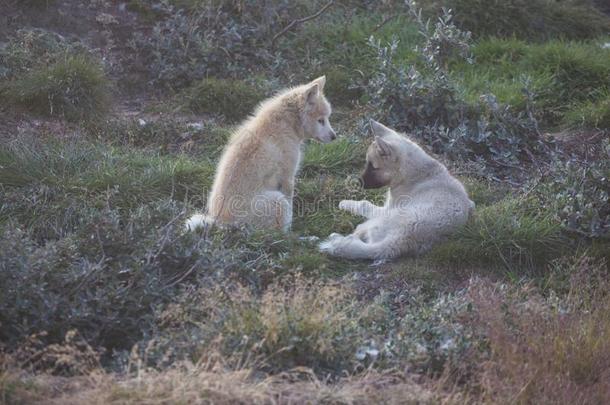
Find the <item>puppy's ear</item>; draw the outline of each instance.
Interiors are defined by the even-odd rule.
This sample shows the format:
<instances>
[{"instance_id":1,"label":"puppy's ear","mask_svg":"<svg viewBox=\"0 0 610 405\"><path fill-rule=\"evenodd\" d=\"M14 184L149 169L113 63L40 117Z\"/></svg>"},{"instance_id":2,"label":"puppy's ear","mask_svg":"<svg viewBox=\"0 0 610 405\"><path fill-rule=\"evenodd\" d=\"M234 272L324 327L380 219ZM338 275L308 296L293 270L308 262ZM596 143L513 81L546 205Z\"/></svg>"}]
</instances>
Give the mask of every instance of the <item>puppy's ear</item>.
<instances>
[{"instance_id":1,"label":"puppy's ear","mask_svg":"<svg viewBox=\"0 0 610 405\"><path fill-rule=\"evenodd\" d=\"M390 157L392 154L392 147L388 142L384 141L381 137L377 136L375 136L375 143L380 156L383 157Z\"/></svg>"},{"instance_id":2,"label":"puppy's ear","mask_svg":"<svg viewBox=\"0 0 610 405\"><path fill-rule=\"evenodd\" d=\"M390 132L394 132L391 129L376 121L372 119L371 118L370 123L370 124L373 135L380 137Z\"/></svg>"},{"instance_id":3,"label":"puppy's ear","mask_svg":"<svg viewBox=\"0 0 610 405\"><path fill-rule=\"evenodd\" d=\"M326 75L319 77L312 81L311 84L318 84L319 88L319 91L322 92L324 91L324 88L326 80Z\"/></svg>"},{"instance_id":4,"label":"puppy's ear","mask_svg":"<svg viewBox=\"0 0 610 405\"><path fill-rule=\"evenodd\" d=\"M305 91L304 95L305 99L308 104L313 105L315 104L320 92L320 87L318 83L314 83L309 86Z\"/></svg>"}]
</instances>

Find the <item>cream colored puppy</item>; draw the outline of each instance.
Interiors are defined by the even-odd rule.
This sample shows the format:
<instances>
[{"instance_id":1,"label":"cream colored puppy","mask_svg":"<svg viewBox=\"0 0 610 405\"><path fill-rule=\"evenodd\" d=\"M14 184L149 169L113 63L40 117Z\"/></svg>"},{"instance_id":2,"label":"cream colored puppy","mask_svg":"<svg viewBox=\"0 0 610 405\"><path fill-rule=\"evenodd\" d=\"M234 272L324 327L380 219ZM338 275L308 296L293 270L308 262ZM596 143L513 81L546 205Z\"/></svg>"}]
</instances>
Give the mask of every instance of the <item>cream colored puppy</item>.
<instances>
[{"instance_id":1,"label":"cream colored puppy","mask_svg":"<svg viewBox=\"0 0 610 405\"><path fill-rule=\"evenodd\" d=\"M330 124L331 107L323 94L325 79L324 75L307 84L281 92L276 96L261 103L254 115L243 123L234 134L225 149L218 165L214 183L208 200L207 213L193 216L187 222L187 228L193 230L207 223L235 224L242 223L249 224L259 227L289 230L292 222L292 205L295 178L301 158L301 145L305 139L316 139L324 144L337 138Z\"/></svg>"},{"instance_id":2,"label":"cream colored puppy","mask_svg":"<svg viewBox=\"0 0 610 405\"><path fill-rule=\"evenodd\" d=\"M442 164L424 152L416 143L375 121L370 122L375 139L367 151L366 166L362 179L364 188L377 188L388 186L389 190L383 207L376 206L368 201L358 201L346 200L340 202L339 208L368 219L357 227L353 234L346 236L331 234L328 239L320 244L320 250L336 256L352 259L389 259L404 255L418 255L427 251L436 243L458 226L466 222L474 206L463 186Z\"/></svg>"}]
</instances>

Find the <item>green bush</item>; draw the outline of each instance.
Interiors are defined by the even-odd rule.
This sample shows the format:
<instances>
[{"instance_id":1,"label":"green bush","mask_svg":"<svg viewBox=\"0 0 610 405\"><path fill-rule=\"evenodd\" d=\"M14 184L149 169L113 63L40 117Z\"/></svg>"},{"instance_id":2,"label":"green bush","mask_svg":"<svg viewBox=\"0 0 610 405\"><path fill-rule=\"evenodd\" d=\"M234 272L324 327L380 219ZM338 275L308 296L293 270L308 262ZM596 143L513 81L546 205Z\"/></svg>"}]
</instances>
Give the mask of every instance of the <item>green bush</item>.
<instances>
[{"instance_id":1,"label":"green bush","mask_svg":"<svg viewBox=\"0 0 610 405\"><path fill-rule=\"evenodd\" d=\"M152 320L148 308L168 299L172 290L161 288L180 272L182 262L189 254L185 252L175 255L159 250L159 257L152 262L145 259L148 249L164 249L159 229L151 233L155 217L159 215L168 223L181 209L171 202L150 207L144 207L132 213L130 219L122 218L116 210L91 210L84 216L82 210L78 233L40 246L11 221L0 237L0 294L3 298L0 304L0 321L3 325L0 340L12 346L32 333L47 332L47 342L58 342L69 329L77 328L90 343L96 346L127 349L139 339ZM161 270L163 261L175 269ZM174 252L175 245L167 247Z\"/></svg>"},{"instance_id":2,"label":"green bush","mask_svg":"<svg viewBox=\"0 0 610 405\"><path fill-rule=\"evenodd\" d=\"M187 285L201 287L228 280L250 286L256 291L262 289L279 274L280 264L291 248L289 242L279 243L277 235L259 235L239 230L211 233L207 237L183 231L186 212L193 209L166 197L128 209L96 206L97 200L74 206L67 213L75 226L52 239L36 240L41 236L28 227L29 216L15 216L1 221L4 225L0 235L0 299L0 343L13 348L31 334L46 331L46 343L58 342L70 329L77 329L91 345L108 349L129 350L132 345L154 330L154 310L170 302ZM47 201L41 199L27 214L34 215L44 209L54 209ZM49 227L60 225L52 222Z\"/></svg>"},{"instance_id":3,"label":"green bush","mask_svg":"<svg viewBox=\"0 0 610 405\"><path fill-rule=\"evenodd\" d=\"M186 93L186 103L191 110L198 113L211 113L223 115L231 122L235 122L243 119L252 113L257 104L264 98L262 91L256 87L244 81L239 80L208 78L194 84Z\"/></svg>"},{"instance_id":4,"label":"green bush","mask_svg":"<svg viewBox=\"0 0 610 405\"><path fill-rule=\"evenodd\" d=\"M62 117L71 121L76 121L98 117L102 115L109 109L110 93L110 83L104 73L102 66L97 62L84 55L68 56L47 67L37 67L26 73L18 76L10 81L0 85L0 95L6 102L16 104L36 114Z\"/></svg>"},{"instance_id":5,"label":"green bush","mask_svg":"<svg viewBox=\"0 0 610 405\"><path fill-rule=\"evenodd\" d=\"M272 37L292 20L310 12L324 2L320 0L307 2L271 1L262 2L251 0L219 1L178 0L176 1L153 1L156 15L166 15L157 21L150 33L136 32L130 44L132 52L132 62L144 68L151 83L175 90L186 87L194 81L213 76L222 77L243 77L264 69L268 73L277 57L271 54L269 45ZM154 10L139 0L132 7L149 14Z\"/></svg>"},{"instance_id":6,"label":"green bush","mask_svg":"<svg viewBox=\"0 0 610 405\"><path fill-rule=\"evenodd\" d=\"M514 36L525 39L546 40L555 38L576 39L584 39L593 38L607 32L610 27L610 19L596 8L587 0L444 0L440 3L454 10L456 23L463 29L469 30L479 37L491 36L510 37Z\"/></svg>"},{"instance_id":7,"label":"green bush","mask_svg":"<svg viewBox=\"0 0 610 405\"><path fill-rule=\"evenodd\" d=\"M408 3L410 15L420 27L424 42L416 48L417 64L409 66L398 58L399 42L393 41L385 46L371 37L371 45L377 52L377 67L365 88L378 115L390 126L423 139L432 146L433 152L446 154L453 158L482 161L493 169L514 165L524 159L532 159L525 152L538 154L546 151L545 143L538 129L538 123L532 111L533 98L531 82L528 78L520 78L520 89L523 95L523 110L517 110L508 105L499 103L496 96L487 91L478 97L475 104L470 104L466 101L465 90L450 72L450 67L458 61L468 65L472 64L471 54L472 44L469 33L462 31L453 23L451 14L447 9L433 28L423 20L413 1Z\"/></svg>"},{"instance_id":8,"label":"green bush","mask_svg":"<svg viewBox=\"0 0 610 405\"><path fill-rule=\"evenodd\" d=\"M415 60L412 47L422 41L416 26L407 17L399 13L382 25L385 15L377 10L362 11L358 7L354 13L346 15L340 8L332 9L313 24L305 24L293 36L288 35L278 43L278 48L289 64L291 69L298 71L304 68L306 77L316 77L326 73L329 77L326 86L334 86L330 76L337 75L336 82L346 82L344 87L337 87L337 91L327 90L329 98L334 103L333 95L338 93L340 102L348 93L351 99L355 101L359 88L350 89L369 77L375 66L375 51L367 45L371 35L382 41L390 41L394 38L401 43L398 57L408 62Z\"/></svg>"}]
</instances>

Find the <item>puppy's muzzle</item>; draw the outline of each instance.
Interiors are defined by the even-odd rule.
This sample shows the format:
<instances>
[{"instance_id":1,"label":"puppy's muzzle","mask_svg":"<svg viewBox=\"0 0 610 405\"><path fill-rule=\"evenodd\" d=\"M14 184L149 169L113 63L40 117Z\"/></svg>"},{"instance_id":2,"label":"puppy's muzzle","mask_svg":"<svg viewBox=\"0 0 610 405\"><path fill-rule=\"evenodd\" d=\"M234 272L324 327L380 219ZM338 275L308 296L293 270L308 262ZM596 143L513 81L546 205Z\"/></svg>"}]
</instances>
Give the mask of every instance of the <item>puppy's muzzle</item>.
<instances>
[{"instance_id":1,"label":"puppy's muzzle","mask_svg":"<svg viewBox=\"0 0 610 405\"><path fill-rule=\"evenodd\" d=\"M367 162L367 166L361 176L361 182L364 189L371 189L380 188L386 186L387 182L380 178L380 174L371 164Z\"/></svg>"}]
</instances>

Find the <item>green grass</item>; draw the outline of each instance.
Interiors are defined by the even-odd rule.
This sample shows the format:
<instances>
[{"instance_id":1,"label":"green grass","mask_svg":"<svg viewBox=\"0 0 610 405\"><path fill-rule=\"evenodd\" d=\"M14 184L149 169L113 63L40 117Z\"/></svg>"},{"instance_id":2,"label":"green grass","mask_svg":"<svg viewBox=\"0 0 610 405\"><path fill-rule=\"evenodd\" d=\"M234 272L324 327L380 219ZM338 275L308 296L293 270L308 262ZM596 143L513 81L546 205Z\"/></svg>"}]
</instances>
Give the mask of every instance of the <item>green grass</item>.
<instances>
[{"instance_id":1,"label":"green grass","mask_svg":"<svg viewBox=\"0 0 610 405\"><path fill-rule=\"evenodd\" d=\"M39 66L29 72L21 74L10 81L0 84L0 97L4 102L17 105L35 114L50 116L61 117L71 121L90 120L103 116L109 109L111 83L106 77L102 67L98 62L85 55L66 56L50 66Z\"/></svg>"},{"instance_id":2,"label":"green grass","mask_svg":"<svg viewBox=\"0 0 610 405\"><path fill-rule=\"evenodd\" d=\"M354 174L364 167L366 149L367 147L361 139L346 137L342 137L337 140L328 144L323 144L316 142L311 142L306 147L301 168L301 172L305 177L309 177L325 173L332 173L336 175L344 174Z\"/></svg>"},{"instance_id":3,"label":"green grass","mask_svg":"<svg viewBox=\"0 0 610 405\"><path fill-rule=\"evenodd\" d=\"M605 89L610 88L610 66L607 62L610 57L610 51L601 49L597 43L593 42L588 43L552 41L541 44L529 44L520 40L491 38L479 41L473 49L475 64L459 64L452 67L452 74L463 86L466 99L475 103L480 95L489 92L495 94L500 102L508 104L518 109L524 107L525 98L522 91L522 77L531 78L531 89L536 95L536 105L542 113L543 125L558 125L573 104L590 102L594 104L605 96Z\"/></svg>"},{"instance_id":4,"label":"green grass","mask_svg":"<svg viewBox=\"0 0 610 405\"><path fill-rule=\"evenodd\" d=\"M520 200L519 198L507 197L505 199L487 206L478 207L469 222L452 236L449 241L436 247L429 255L434 261L460 266L477 264L501 266L511 272L516 270L520 272L539 268L550 260L564 254L569 242L562 234L561 224L548 213L541 212L535 200Z\"/></svg>"},{"instance_id":5,"label":"green grass","mask_svg":"<svg viewBox=\"0 0 610 405\"><path fill-rule=\"evenodd\" d=\"M582 102L574 104L564 115L562 123L565 126L573 128L585 127L594 128L606 129L610 128L610 90L605 94L594 100L586 100Z\"/></svg>"},{"instance_id":6,"label":"green grass","mask_svg":"<svg viewBox=\"0 0 610 405\"><path fill-rule=\"evenodd\" d=\"M201 202L203 190L210 187L213 178L214 166L210 161L194 161L185 156L169 156L151 155L147 153L110 147L100 144L92 144L79 141L57 142L43 142L31 139L24 139L0 146L0 184L7 190L42 186L52 189L61 194L82 198L102 196L108 193L113 194L116 199L115 203L124 208L131 207L160 198L170 196L179 200L189 197Z\"/></svg>"},{"instance_id":7,"label":"green grass","mask_svg":"<svg viewBox=\"0 0 610 405\"><path fill-rule=\"evenodd\" d=\"M489 206L500 201L509 195L511 191L509 187L505 185L496 183L486 180L477 179L475 178L464 177L460 179L466 188L470 199L475 203L477 208L485 206Z\"/></svg>"},{"instance_id":8,"label":"green grass","mask_svg":"<svg viewBox=\"0 0 610 405\"><path fill-rule=\"evenodd\" d=\"M560 1L538 0L446 0L431 3L436 4L440 3L455 11L455 20L461 28L471 31L479 38L488 36L515 37L532 40L546 40L559 38L580 40L594 38L602 34L607 33L610 28L610 19L600 11L593 6L591 1L585 0L566 0Z\"/></svg>"}]
</instances>

